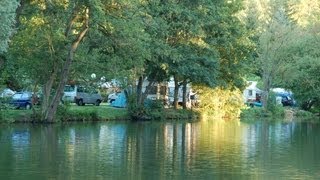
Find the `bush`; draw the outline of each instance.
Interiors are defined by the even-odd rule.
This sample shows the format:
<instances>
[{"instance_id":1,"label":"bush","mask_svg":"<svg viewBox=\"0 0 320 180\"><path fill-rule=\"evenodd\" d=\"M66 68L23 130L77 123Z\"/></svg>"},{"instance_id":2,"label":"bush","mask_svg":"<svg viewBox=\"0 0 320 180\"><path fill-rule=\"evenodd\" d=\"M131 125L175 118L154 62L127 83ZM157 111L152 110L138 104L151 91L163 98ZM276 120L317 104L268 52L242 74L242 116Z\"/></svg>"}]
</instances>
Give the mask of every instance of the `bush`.
<instances>
[{"instance_id":1,"label":"bush","mask_svg":"<svg viewBox=\"0 0 320 180\"><path fill-rule=\"evenodd\" d=\"M97 121L100 119L96 110L87 110L71 111L70 109L70 105L61 105L58 107L57 114L57 119L61 121Z\"/></svg>"},{"instance_id":2,"label":"bush","mask_svg":"<svg viewBox=\"0 0 320 180\"><path fill-rule=\"evenodd\" d=\"M245 109L241 112L240 118L241 116L241 119L249 119L263 116L264 113L263 108L255 107L251 108Z\"/></svg>"},{"instance_id":3,"label":"bush","mask_svg":"<svg viewBox=\"0 0 320 180\"><path fill-rule=\"evenodd\" d=\"M274 92L270 92L269 94L267 110L266 114L267 113L271 113L271 116L280 117L284 117L285 113L285 109L282 104L277 104L276 99L276 94Z\"/></svg>"},{"instance_id":4,"label":"bush","mask_svg":"<svg viewBox=\"0 0 320 180\"><path fill-rule=\"evenodd\" d=\"M310 118L315 116L312 112L301 110L299 110L295 112L295 116L299 117L303 117L307 118L311 117Z\"/></svg>"},{"instance_id":5,"label":"bush","mask_svg":"<svg viewBox=\"0 0 320 180\"><path fill-rule=\"evenodd\" d=\"M164 119L163 113L164 107L164 105L163 100L154 100L146 99L143 104L139 104L136 102L137 98L136 94L131 94L128 98L128 113L132 120L160 120Z\"/></svg>"},{"instance_id":6,"label":"bush","mask_svg":"<svg viewBox=\"0 0 320 180\"><path fill-rule=\"evenodd\" d=\"M205 116L212 117L218 119L225 119L223 118L232 119L238 119L240 115L241 111L244 107L243 97L241 91L238 89L225 89L220 87L214 88L200 86L194 88L198 93L200 96L200 101L198 111L202 114L200 115Z\"/></svg>"},{"instance_id":7,"label":"bush","mask_svg":"<svg viewBox=\"0 0 320 180\"><path fill-rule=\"evenodd\" d=\"M149 108L151 110L158 109L162 109L164 108L164 104L162 100L153 100L147 99L144 104L145 104L146 108Z\"/></svg>"}]
</instances>

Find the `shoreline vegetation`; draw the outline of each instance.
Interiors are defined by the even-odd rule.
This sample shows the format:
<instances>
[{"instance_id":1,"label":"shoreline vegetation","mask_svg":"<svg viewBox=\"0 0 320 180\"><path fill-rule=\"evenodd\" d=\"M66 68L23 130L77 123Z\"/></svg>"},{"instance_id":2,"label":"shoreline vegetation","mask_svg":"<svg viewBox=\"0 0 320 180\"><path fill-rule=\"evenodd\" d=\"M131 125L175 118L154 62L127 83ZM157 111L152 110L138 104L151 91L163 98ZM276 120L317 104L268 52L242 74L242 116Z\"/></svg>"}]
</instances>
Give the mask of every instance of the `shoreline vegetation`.
<instances>
[{"instance_id":1,"label":"shoreline vegetation","mask_svg":"<svg viewBox=\"0 0 320 180\"><path fill-rule=\"evenodd\" d=\"M135 119L130 116L127 108L115 108L110 106L106 104L102 104L102 105L98 107L89 105L85 106L78 106L74 105L60 106L58 110L57 122L63 123L64 122L93 122L116 121L138 121L171 120L185 120L190 121L199 120L201 116L197 110L190 110L165 108L155 109L150 109L150 110L147 116L142 116ZM243 109L239 119L242 121L254 121L260 118L281 119L287 120L291 120L297 118L304 120L310 120L320 116L318 114L313 113L306 111L300 110L299 108L285 107L278 107L272 112L265 112L263 108L256 108L249 108ZM31 110L7 109L1 109L0 114L0 124L7 123L33 123L38 124L45 123L47 122L40 121L37 113L38 109L36 108Z\"/></svg>"},{"instance_id":2,"label":"shoreline vegetation","mask_svg":"<svg viewBox=\"0 0 320 180\"><path fill-rule=\"evenodd\" d=\"M267 112L262 108L257 107L244 109L241 114L240 120L250 121L254 121L258 119L256 118L266 118L275 119L292 120L296 119L307 120L313 120L316 118L320 118L319 113L314 113L307 111L301 110L300 108L294 107L286 107L278 106L271 111L267 111Z\"/></svg>"},{"instance_id":3,"label":"shoreline vegetation","mask_svg":"<svg viewBox=\"0 0 320 180\"><path fill-rule=\"evenodd\" d=\"M117 108L104 104L98 107L87 105L83 107L83 106L70 105L66 106L60 106L58 110L57 117L57 122L91 122L116 121L138 121L161 120L195 120L199 119L199 115L196 111L179 109L175 110L170 108L155 109L151 110L148 116L143 116L138 119L132 119L129 114L127 108ZM3 123L47 123L43 121L39 121L38 113L38 109L36 108L32 110L8 109L1 109L0 114L0 124Z\"/></svg>"}]
</instances>

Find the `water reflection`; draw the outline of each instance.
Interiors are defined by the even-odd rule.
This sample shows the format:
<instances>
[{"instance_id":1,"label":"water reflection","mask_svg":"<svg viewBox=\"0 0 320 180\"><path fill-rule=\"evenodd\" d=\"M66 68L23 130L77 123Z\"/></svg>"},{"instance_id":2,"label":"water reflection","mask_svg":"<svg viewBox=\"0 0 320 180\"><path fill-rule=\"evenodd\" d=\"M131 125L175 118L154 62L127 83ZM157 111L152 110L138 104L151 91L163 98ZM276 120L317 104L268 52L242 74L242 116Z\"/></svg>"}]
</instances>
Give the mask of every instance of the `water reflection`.
<instances>
[{"instance_id":1,"label":"water reflection","mask_svg":"<svg viewBox=\"0 0 320 180\"><path fill-rule=\"evenodd\" d=\"M133 123L119 122L38 126L20 125L0 126L0 179L197 179L277 179L281 178L288 179L315 179L320 176L320 158L317 154L320 150L320 125L315 123L281 122L260 121L250 124L246 123L218 121L202 121L193 123L185 122L155 122Z\"/></svg>"}]
</instances>

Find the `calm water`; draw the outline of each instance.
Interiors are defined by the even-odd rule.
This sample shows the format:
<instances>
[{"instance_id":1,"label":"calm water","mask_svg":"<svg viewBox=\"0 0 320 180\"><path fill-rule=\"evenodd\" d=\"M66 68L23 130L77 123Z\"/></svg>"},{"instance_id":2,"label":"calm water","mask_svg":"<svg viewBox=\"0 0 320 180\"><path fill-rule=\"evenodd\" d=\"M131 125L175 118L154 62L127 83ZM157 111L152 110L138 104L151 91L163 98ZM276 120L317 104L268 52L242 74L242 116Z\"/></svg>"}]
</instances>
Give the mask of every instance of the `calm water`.
<instances>
[{"instance_id":1,"label":"calm water","mask_svg":"<svg viewBox=\"0 0 320 180\"><path fill-rule=\"evenodd\" d=\"M164 179L316 179L320 178L320 123L276 122L259 121L254 123L201 121L192 123L182 122L150 122L138 123L116 122L41 126L37 125L0 125L0 179L29 179L33 180L42 179Z\"/></svg>"}]
</instances>

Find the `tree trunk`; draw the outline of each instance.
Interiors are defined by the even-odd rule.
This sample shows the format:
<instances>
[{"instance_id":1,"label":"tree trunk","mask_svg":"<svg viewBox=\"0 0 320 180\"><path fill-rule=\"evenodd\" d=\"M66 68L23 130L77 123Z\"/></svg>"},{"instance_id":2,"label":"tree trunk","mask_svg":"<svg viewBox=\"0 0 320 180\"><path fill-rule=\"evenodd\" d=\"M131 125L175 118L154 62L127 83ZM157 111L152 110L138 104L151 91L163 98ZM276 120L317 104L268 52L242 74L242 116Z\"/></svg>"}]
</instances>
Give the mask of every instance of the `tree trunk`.
<instances>
[{"instance_id":1,"label":"tree trunk","mask_svg":"<svg viewBox=\"0 0 320 180\"><path fill-rule=\"evenodd\" d=\"M42 120L47 119L45 118L48 110L50 101L51 91L53 84L54 80L55 82L56 76L56 71L54 71L51 75L49 79L46 83L43 88L43 98L41 104L41 116Z\"/></svg>"},{"instance_id":2,"label":"tree trunk","mask_svg":"<svg viewBox=\"0 0 320 180\"><path fill-rule=\"evenodd\" d=\"M179 94L179 84L178 80L176 76L174 76L174 100L173 105L174 103L174 109L178 109Z\"/></svg>"},{"instance_id":3,"label":"tree trunk","mask_svg":"<svg viewBox=\"0 0 320 180\"><path fill-rule=\"evenodd\" d=\"M144 102L148 95L149 95L151 87L154 86L155 82L156 81L151 80L153 81L149 81L149 83L146 87L144 92L143 92L141 100L141 104L139 105L143 105Z\"/></svg>"},{"instance_id":4,"label":"tree trunk","mask_svg":"<svg viewBox=\"0 0 320 180\"><path fill-rule=\"evenodd\" d=\"M54 122L54 121L56 114L57 108L60 102L64 92L64 86L66 85L68 78L69 73L76 49L77 49L80 43L85 36L88 30L89 26L88 27L89 13L89 9L87 8L85 12L83 27L83 28L76 38L72 43L69 50L67 58L65 62L62 70L59 84L55 94L49 106L45 116L45 120L50 123ZM70 28L73 24L74 23L69 23L69 28L68 26L67 29L71 29ZM72 18L71 21L74 21L75 18ZM68 36L68 34L65 35Z\"/></svg>"},{"instance_id":5,"label":"tree trunk","mask_svg":"<svg viewBox=\"0 0 320 180\"><path fill-rule=\"evenodd\" d=\"M137 104L141 104L142 102L142 92L143 94L142 90L144 78L143 76L140 76L138 81L137 90Z\"/></svg>"},{"instance_id":6,"label":"tree trunk","mask_svg":"<svg viewBox=\"0 0 320 180\"><path fill-rule=\"evenodd\" d=\"M182 84L183 86L183 109L187 109L187 100L189 100L189 98L187 96L187 82L185 79Z\"/></svg>"},{"instance_id":7,"label":"tree trunk","mask_svg":"<svg viewBox=\"0 0 320 180\"><path fill-rule=\"evenodd\" d=\"M263 75L263 85L264 83L263 94L262 98L263 106L264 110L267 111L269 107L268 101L269 97L269 93L271 85L271 77L266 71Z\"/></svg>"},{"instance_id":8,"label":"tree trunk","mask_svg":"<svg viewBox=\"0 0 320 180\"><path fill-rule=\"evenodd\" d=\"M74 56L75 49L73 45L69 51L68 56L68 57L64 65L63 71L62 71L59 84L56 92L51 102L47 112L45 118L47 122L54 122L54 119L56 114L57 108L63 95L64 91L63 91L67 81L71 64L73 60Z\"/></svg>"}]
</instances>

